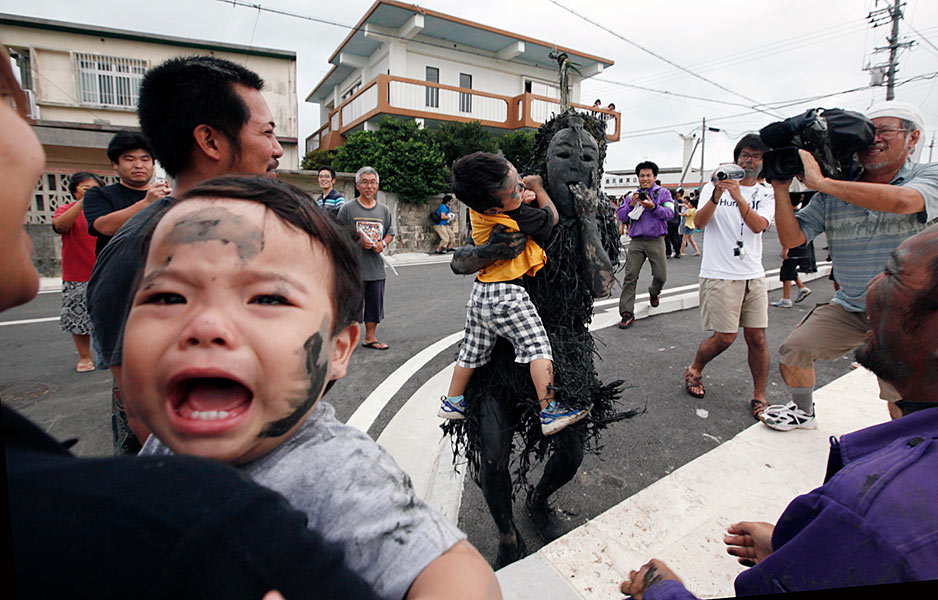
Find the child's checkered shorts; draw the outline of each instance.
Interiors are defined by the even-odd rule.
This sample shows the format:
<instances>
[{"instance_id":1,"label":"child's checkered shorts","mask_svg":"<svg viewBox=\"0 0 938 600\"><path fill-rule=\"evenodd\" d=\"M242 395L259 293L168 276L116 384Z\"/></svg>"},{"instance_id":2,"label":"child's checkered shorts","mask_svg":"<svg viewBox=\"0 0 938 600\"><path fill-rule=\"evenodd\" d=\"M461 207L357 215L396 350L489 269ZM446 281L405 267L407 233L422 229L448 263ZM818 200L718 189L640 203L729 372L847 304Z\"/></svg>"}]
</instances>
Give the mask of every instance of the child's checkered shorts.
<instances>
[{"instance_id":1,"label":"child's checkered shorts","mask_svg":"<svg viewBox=\"0 0 938 600\"><path fill-rule=\"evenodd\" d=\"M467 315L464 335L457 361L458 365L467 368L476 368L488 362L498 335L507 339L514 345L516 363L528 363L541 358L552 360L550 342L542 322L525 288L516 284L504 282L487 283L476 281L467 304Z\"/></svg>"}]
</instances>

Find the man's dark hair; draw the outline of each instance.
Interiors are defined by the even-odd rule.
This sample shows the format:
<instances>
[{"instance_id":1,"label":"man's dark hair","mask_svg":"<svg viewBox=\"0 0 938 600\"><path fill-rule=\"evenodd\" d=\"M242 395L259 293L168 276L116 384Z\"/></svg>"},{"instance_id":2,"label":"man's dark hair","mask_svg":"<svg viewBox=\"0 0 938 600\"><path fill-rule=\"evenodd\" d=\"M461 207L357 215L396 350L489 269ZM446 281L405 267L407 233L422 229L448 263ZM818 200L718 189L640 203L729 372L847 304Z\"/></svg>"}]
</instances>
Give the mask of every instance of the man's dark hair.
<instances>
[{"instance_id":1,"label":"man's dark hair","mask_svg":"<svg viewBox=\"0 0 938 600\"><path fill-rule=\"evenodd\" d=\"M451 202L452 198L451 194L447 194L442 197L441 202L443 204L447 204L447 205Z\"/></svg>"},{"instance_id":2,"label":"man's dark hair","mask_svg":"<svg viewBox=\"0 0 938 600\"><path fill-rule=\"evenodd\" d=\"M452 169L452 189L455 195L465 204L477 212L484 212L490 208L501 206L501 199L497 194L504 186L511 164L503 157L495 154L484 152L476 152L457 159L454 163Z\"/></svg>"},{"instance_id":3,"label":"man's dark hair","mask_svg":"<svg viewBox=\"0 0 938 600\"><path fill-rule=\"evenodd\" d=\"M738 161L739 156L744 148L759 152L765 152L769 149L762 141L761 137L758 134L750 133L741 138L734 149L733 158L734 162Z\"/></svg>"},{"instance_id":4,"label":"man's dark hair","mask_svg":"<svg viewBox=\"0 0 938 600\"><path fill-rule=\"evenodd\" d=\"M141 82L138 104L138 116L142 131L151 142L154 156L170 176L175 177L189 166L194 142L193 131L200 124L208 125L222 133L232 146L236 154L240 153L239 137L241 130L250 117L250 111L233 86L237 84L260 91L265 82L255 73L231 61L209 56L189 56L171 59L148 71Z\"/></svg>"},{"instance_id":5,"label":"man's dark hair","mask_svg":"<svg viewBox=\"0 0 938 600\"><path fill-rule=\"evenodd\" d=\"M85 171L81 171L73 174L69 179L68 185L67 185L69 193L74 197L80 184L87 180L94 180L100 186L104 186L105 184L104 180L96 174Z\"/></svg>"},{"instance_id":6,"label":"man's dark hair","mask_svg":"<svg viewBox=\"0 0 938 600\"><path fill-rule=\"evenodd\" d=\"M659 168L657 164L651 161L642 161L636 166L635 171L637 177L642 169L651 169L655 178L659 173Z\"/></svg>"},{"instance_id":7,"label":"man's dark hair","mask_svg":"<svg viewBox=\"0 0 938 600\"><path fill-rule=\"evenodd\" d=\"M330 174L332 179L336 179L336 172L334 168L330 166L322 165L324 166L318 166L316 170L317 174L323 170L327 170Z\"/></svg>"},{"instance_id":8,"label":"man's dark hair","mask_svg":"<svg viewBox=\"0 0 938 600\"><path fill-rule=\"evenodd\" d=\"M108 145L107 150L107 155L111 163L115 164L119 162L120 156L127 152L138 150L143 150L152 156L153 155L146 137L139 132L127 130L122 130L113 136Z\"/></svg>"},{"instance_id":9,"label":"man's dark hair","mask_svg":"<svg viewBox=\"0 0 938 600\"><path fill-rule=\"evenodd\" d=\"M272 177L237 175L226 175L206 180L188 189L173 204L154 216L144 239L142 250L145 262L153 232L167 212L182 202L196 198L232 199L259 203L285 223L307 234L311 240L321 244L329 259L332 269L331 296L333 309L332 334L336 334L349 325L357 322L361 315L363 300L362 277L357 246L353 243L350 231L340 226L319 207L313 197L302 189Z\"/></svg>"}]
</instances>

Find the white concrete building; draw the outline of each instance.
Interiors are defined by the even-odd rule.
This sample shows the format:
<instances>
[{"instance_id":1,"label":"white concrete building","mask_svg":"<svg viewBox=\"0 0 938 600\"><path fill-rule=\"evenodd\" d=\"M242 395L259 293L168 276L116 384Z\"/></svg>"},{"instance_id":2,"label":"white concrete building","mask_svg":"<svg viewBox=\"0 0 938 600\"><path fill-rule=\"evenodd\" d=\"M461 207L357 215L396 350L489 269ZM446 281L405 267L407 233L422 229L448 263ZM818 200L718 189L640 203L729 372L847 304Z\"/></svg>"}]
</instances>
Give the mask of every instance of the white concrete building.
<instances>
[{"instance_id":1,"label":"white concrete building","mask_svg":"<svg viewBox=\"0 0 938 600\"><path fill-rule=\"evenodd\" d=\"M46 152L47 168L39 183L28 215L29 223L42 224L51 222L51 216L59 203L67 199L66 178L75 171L84 170L110 176L114 173L104 151L117 130L138 127L136 111L137 94L144 72L170 58L195 54L209 54L241 64L257 73L265 80L266 88L262 93L271 109L285 154L281 162L286 168L297 168L299 164L297 146L298 110L296 88L296 56L294 52L180 38L5 14L0 14L0 39L13 58L15 71L30 99L31 124Z\"/></svg>"},{"instance_id":2,"label":"white concrete building","mask_svg":"<svg viewBox=\"0 0 938 600\"><path fill-rule=\"evenodd\" d=\"M576 107L587 111L592 107L579 104L581 81L613 65L613 61L412 5L390 0L377 0L329 58L333 68L309 94L305 101L319 104L321 128L306 138L306 150L331 149L343 144L346 136L353 131L374 128L384 115L419 119L429 128L445 121L478 121L495 133L524 128L534 129L559 109L558 67L551 53L564 52L577 67L570 70L570 100ZM609 119L607 139L617 142L620 128L618 112L600 109Z\"/></svg>"}]
</instances>

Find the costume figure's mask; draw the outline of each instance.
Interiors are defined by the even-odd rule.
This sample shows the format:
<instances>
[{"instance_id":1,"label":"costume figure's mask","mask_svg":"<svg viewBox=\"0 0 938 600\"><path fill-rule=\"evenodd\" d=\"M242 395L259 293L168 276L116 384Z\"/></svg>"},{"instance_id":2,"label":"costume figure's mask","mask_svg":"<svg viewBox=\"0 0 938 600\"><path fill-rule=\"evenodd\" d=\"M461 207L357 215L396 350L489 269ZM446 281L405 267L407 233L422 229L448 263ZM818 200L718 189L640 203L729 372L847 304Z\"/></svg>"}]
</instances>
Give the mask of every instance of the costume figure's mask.
<instances>
[{"instance_id":1,"label":"costume figure's mask","mask_svg":"<svg viewBox=\"0 0 938 600\"><path fill-rule=\"evenodd\" d=\"M557 132L551 140L547 152L547 180L548 192L560 215L567 217L575 217L575 200L569 188L570 184L581 183L591 188L597 172L600 152L596 142L583 128L580 119L571 119L572 125Z\"/></svg>"}]
</instances>

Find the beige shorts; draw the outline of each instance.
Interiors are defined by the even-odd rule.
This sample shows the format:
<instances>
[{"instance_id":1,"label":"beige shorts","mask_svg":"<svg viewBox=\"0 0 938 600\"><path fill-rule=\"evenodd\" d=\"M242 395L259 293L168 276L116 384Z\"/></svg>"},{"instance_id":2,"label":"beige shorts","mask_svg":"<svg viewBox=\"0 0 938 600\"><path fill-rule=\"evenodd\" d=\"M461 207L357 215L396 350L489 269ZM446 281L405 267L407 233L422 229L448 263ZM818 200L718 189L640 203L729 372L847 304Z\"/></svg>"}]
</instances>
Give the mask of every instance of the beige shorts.
<instances>
[{"instance_id":1,"label":"beige shorts","mask_svg":"<svg viewBox=\"0 0 938 600\"><path fill-rule=\"evenodd\" d=\"M850 312L837 303L820 304L812 309L790 334L780 348L779 362L791 367L812 368L815 360L834 360L839 359L864 342L869 326L866 312ZM880 379L880 398L893 402L900 400L898 392L888 383Z\"/></svg>"},{"instance_id":2,"label":"beige shorts","mask_svg":"<svg viewBox=\"0 0 938 600\"><path fill-rule=\"evenodd\" d=\"M747 328L768 328L768 301L765 278L746 280L732 280L699 278L699 292L702 330L724 333L737 333L740 327Z\"/></svg>"}]
</instances>

